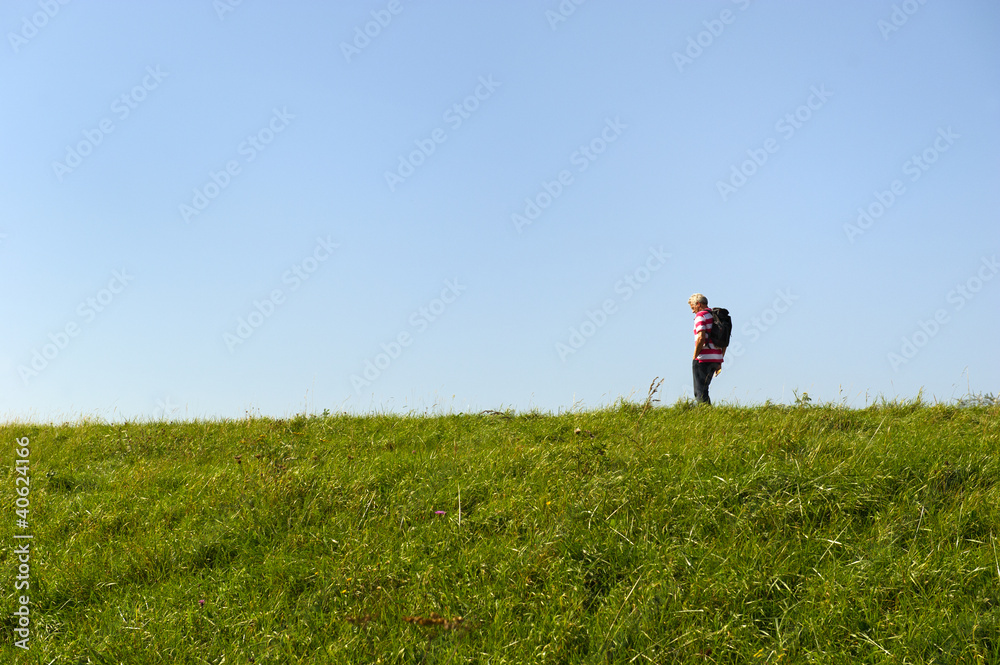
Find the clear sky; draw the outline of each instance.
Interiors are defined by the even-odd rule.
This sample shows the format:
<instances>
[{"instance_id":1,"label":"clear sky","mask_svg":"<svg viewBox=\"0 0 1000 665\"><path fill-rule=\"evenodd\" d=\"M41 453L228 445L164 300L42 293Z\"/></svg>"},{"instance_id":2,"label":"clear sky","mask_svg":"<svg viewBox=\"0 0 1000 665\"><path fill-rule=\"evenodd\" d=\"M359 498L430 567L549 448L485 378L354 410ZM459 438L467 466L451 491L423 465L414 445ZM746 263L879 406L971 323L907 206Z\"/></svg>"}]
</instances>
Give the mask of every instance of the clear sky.
<instances>
[{"instance_id":1,"label":"clear sky","mask_svg":"<svg viewBox=\"0 0 1000 665\"><path fill-rule=\"evenodd\" d=\"M850 0L842 2L529 0L368 0L361 2L194 0L115 1L11 0L0 5L2 104L0 108L0 266L4 281L0 335L0 416L7 420L281 417L304 412L465 412L496 409L557 411L608 406L623 397L641 401L654 377L662 378L662 403L691 395L692 316L686 298L697 291L731 312L736 327L725 367L711 388L716 403L791 402L795 392L859 408L880 398L953 400L967 393L1000 392L1000 232L1000 5L986 0Z\"/></svg>"}]
</instances>

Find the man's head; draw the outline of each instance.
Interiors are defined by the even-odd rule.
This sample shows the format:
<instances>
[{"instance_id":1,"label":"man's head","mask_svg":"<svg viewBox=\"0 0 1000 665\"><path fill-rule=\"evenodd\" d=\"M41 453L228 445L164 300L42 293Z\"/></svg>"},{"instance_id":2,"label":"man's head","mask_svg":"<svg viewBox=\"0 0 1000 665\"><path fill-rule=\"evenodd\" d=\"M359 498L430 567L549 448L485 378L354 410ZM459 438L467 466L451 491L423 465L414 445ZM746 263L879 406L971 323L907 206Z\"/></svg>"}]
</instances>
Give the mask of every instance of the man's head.
<instances>
[{"instance_id":1,"label":"man's head","mask_svg":"<svg viewBox=\"0 0 1000 665\"><path fill-rule=\"evenodd\" d=\"M708 302L707 297L700 293L696 293L691 295L688 301L689 305L691 308L692 312L696 313L707 308Z\"/></svg>"}]
</instances>

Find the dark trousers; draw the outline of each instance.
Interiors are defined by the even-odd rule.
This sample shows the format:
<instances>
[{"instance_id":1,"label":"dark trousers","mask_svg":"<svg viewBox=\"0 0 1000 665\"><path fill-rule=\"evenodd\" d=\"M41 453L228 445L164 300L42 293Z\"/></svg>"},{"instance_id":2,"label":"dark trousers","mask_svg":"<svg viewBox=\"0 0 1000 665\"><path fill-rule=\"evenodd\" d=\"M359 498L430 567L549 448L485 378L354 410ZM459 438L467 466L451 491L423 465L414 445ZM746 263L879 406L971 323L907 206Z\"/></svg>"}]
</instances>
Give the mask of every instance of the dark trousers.
<instances>
[{"instance_id":1,"label":"dark trousers","mask_svg":"<svg viewBox=\"0 0 1000 665\"><path fill-rule=\"evenodd\" d=\"M695 400L699 403L711 404L709 396L709 386L716 371L720 369L722 363L703 363L693 359L693 372L694 394Z\"/></svg>"}]
</instances>

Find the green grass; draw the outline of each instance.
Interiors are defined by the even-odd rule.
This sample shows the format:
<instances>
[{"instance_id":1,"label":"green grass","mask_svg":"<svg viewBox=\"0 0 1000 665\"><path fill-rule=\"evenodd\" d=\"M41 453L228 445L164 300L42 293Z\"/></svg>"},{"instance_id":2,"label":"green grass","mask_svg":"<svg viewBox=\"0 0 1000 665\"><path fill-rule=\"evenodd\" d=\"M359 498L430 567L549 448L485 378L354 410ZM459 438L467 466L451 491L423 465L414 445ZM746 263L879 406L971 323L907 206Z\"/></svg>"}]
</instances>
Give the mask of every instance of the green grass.
<instances>
[{"instance_id":1,"label":"green grass","mask_svg":"<svg viewBox=\"0 0 1000 665\"><path fill-rule=\"evenodd\" d=\"M4 441L30 437L32 635L28 652L13 647L15 480L12 445L2 472L4 605L0 660L29 663L865 663L1000 663L1000 407L929 406L916 402L854 410L821 406L777 407L651 408L625 403L606 410L558 415L501 413L431 417L325 416L214 422L2 426Z\"/></svg>"}]
</instances>

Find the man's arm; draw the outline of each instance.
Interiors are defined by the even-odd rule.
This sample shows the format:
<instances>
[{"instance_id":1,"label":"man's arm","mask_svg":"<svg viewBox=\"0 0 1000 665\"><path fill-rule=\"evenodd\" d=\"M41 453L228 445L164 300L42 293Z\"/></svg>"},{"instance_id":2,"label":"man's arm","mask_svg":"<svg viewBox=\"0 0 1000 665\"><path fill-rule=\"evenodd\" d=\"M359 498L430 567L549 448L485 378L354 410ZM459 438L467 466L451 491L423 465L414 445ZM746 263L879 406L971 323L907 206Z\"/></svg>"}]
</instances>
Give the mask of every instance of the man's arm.
<instances>
[{"instance_id":1,"label":"man's arm","mask_svg":"<svg viewBox=\"0 0 1000 665\"><path fill-rule=\"evenodd\" d=\"M708 334L703 331L698 334L696 340L693 359L697 359L697 357L702 351L708 341Z\"/></svg>"}]
</instances>

